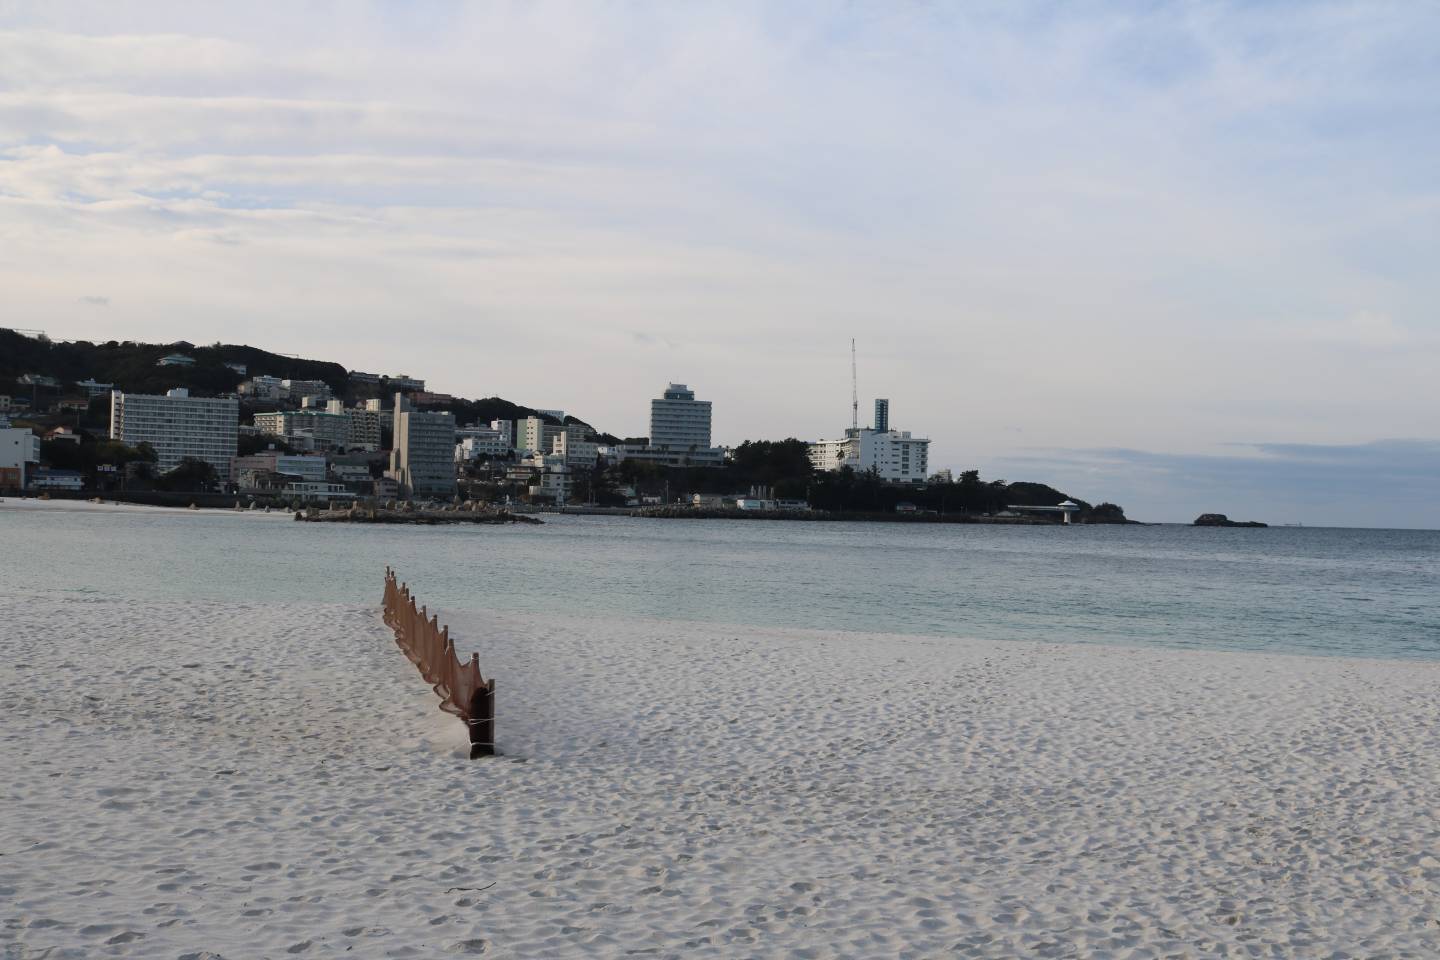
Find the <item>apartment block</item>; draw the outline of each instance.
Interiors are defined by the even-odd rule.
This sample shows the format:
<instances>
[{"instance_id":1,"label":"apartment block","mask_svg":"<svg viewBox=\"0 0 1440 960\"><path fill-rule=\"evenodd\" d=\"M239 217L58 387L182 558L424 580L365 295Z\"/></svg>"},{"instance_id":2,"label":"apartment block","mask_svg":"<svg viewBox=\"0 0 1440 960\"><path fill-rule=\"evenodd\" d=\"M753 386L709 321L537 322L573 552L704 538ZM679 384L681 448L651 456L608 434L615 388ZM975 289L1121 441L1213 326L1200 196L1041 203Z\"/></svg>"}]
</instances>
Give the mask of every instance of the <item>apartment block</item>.
<instances>
[{"instance_id":1,"label":"apartment block","mask_svg":"<svg viewBox=\"0 0 1440 960\"><path fill-rule=\"evenodd\" d=\"M449 497L455 495L456 481L454 456L456 430L453 415L448 412L422 412L414 409L402 393L395 394L394 439L389 475L397 482L402 496L415 497Z\"/></svg>"},{"instance_id":2,"label":"apartment block","mask_svg":"<svg viewBox=\"0 0 1440 960\"><path fill-rule=\"evenodd\" d=\"M237 452L238 400L231 398L207 398L191 397L185 388L175 388L163 396L112 392L110 437L131 446L147 442L158 454L157 469L163 473L178 467L183 459L192 458L209 463L222 478L230 475L230 462Z\"/></svg>"}]
</instances>

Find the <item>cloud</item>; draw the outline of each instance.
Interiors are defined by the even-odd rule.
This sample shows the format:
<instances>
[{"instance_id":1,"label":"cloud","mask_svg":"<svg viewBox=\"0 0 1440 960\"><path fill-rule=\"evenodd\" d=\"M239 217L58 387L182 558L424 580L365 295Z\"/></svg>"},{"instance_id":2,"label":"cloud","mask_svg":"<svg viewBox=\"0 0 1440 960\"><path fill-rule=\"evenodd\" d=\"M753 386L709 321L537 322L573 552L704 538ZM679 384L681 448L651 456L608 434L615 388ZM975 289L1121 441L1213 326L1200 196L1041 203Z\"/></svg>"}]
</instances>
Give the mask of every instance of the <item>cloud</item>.
<instances>
[{"instance_id":1,"label":"cloud","mask_svg":"<svg viewBox=\"0 0 1440 960\"><path fill-rule=\"evenodd\" d=\"M829 435L849 421L849 337L860 339L862 393L891 397L897 425L931 437L936 467L1020 463L1038 447L1210 451L1239 434L1349 443L1379 434L1427 436L1440 400L1432 250L1440 248L1440 125L1420 121L1440 108L1440 9L1407 3L1000 5L664 4L595 8L565 4L230 8L162 1L127 7L81 1L0 12L0 274L9 307L61 337L211 341L243 328L249 341L362 368L405 367L443 389L572 410L615 433L644 433L649 397L675 377L714 401L717 439ZM1130 459L1113 464L1118 476L1183 477L1204 469ZM1165 498L1157 478L1145 501L1169 517L1200 494ZM101 288L115 302L92 310L72 291ZM1108 460L1054 465L1095 477Z\"/></svg>"},{"instance_id":2,"label":"cloud","mask_svg":"<svg viewBox=\"0 0 1440 960\"><path fill-rule=\"evenodd\" d=\"M79 302L100 307L108 306L110 302L110 298L105 296L99 296L87 295L79 298Z\"/></svg>"}]
</instances>

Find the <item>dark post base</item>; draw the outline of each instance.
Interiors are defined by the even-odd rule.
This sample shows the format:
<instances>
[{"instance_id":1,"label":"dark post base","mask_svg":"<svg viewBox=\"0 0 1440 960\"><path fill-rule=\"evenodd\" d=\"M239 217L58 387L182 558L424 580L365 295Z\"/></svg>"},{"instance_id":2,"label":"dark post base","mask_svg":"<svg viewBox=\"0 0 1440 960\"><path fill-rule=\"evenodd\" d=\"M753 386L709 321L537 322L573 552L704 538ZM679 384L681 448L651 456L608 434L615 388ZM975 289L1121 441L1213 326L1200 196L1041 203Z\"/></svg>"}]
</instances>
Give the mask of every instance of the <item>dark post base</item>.
<instances>
[{"instance_id":1,"label":"dark post base","mask_svg":"<svg viewBox=\"0 0 1440 960\"><path fill-rule=\"evenodd\" d=\"M494 742L494 706L495 682L493 678L487 681L485 689L475 691L470 702L470 718L468 722L471 746L470 759L495 755Z\"/></svg>"}]
</instances>

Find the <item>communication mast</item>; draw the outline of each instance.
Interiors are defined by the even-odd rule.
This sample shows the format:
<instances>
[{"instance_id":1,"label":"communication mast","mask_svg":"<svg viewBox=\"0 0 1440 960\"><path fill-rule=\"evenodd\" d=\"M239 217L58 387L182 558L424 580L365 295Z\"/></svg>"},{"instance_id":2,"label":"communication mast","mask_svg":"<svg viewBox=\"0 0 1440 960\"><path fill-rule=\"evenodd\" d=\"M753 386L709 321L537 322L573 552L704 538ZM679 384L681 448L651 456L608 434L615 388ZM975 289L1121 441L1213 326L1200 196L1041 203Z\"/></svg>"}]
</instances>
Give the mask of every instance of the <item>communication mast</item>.
<instances>
[{"instance_id":1,"label":"communication mast","mask_svg":"<svg viewBox=\"0 0 1440 960\"><path fill-rule=\"evenodd\" d=\"M853 337L851 342L852 362L852 430L858 430L858 387L856 367L856 351L854 338Z\"/></svg>"}]
</instances>

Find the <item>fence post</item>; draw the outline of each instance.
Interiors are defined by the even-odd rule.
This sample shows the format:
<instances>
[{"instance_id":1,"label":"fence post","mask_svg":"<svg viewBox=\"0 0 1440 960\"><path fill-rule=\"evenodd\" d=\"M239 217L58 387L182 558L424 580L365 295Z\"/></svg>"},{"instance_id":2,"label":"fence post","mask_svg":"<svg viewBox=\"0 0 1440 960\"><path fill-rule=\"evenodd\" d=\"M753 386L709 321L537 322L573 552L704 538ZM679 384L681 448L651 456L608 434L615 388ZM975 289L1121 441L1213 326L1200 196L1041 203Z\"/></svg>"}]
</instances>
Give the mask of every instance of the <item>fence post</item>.
<instances>
[{"instance_id":1,"label":"fence post","mask_svg":"<svg viewBox=\"0 0 1440 960\"><path fill-rule=\"evenodd\" d=\"M468 711L470 718L469 723L471 747L470 759L494 755L494 704L495 682L492 677L484 687L476 690L472 695Z\"/></svg>"},{"instance_id":2,"label":"fence post","mask_svg":"<svg viewBox=\"0 0 1440 960\"><path fill-rule=\"evenodd\" d=\"M471 759L495 755L494 706L495 680L482 681L479 669L479 654L472 652L468 663L460 660L448 627L439 625L438 614L431 615L426 605L419 605L405 583L399 582L392 569L386 566L385 599L386 619L394 629L397 642L419 669L422 676L436 688L436 694L445 691L443 708L450 712L462 712L469 731ZM463 704L455 700L462 690L472 689L468 702Z\"/></svg>"}]
</instances>

